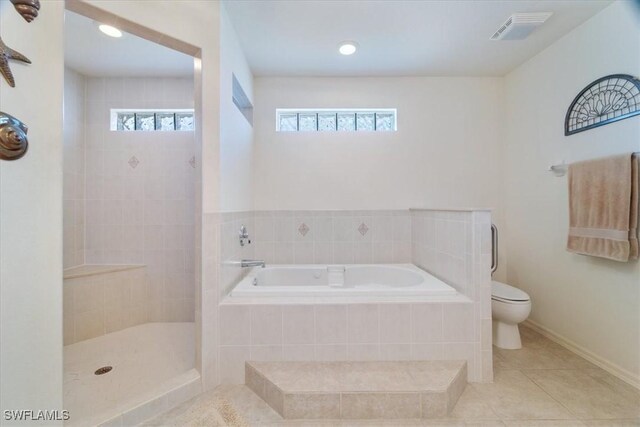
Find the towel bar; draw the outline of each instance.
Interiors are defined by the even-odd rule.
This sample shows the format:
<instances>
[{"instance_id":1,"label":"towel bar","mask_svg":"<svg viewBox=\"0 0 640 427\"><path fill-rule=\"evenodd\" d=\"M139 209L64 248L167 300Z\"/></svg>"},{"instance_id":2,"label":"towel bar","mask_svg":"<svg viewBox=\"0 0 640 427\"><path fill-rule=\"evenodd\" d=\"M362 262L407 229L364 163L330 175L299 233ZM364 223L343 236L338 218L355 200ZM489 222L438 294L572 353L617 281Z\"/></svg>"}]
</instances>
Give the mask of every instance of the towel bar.
<instances>
[{"instance_id":1,"label":"towel bar","mask_svg":"<svg viewBox=\"0 0 640 427\"><path fill-rule=\"evenodd\" d=\"M563 164L550 165L547 170L550 171L554 173L557 177L561 177L565 175L567 173L569 164L565 163L561 163ZM632 154L635 156L639 156L640 152L633 152Z\"/></svg>"}]
</instances>

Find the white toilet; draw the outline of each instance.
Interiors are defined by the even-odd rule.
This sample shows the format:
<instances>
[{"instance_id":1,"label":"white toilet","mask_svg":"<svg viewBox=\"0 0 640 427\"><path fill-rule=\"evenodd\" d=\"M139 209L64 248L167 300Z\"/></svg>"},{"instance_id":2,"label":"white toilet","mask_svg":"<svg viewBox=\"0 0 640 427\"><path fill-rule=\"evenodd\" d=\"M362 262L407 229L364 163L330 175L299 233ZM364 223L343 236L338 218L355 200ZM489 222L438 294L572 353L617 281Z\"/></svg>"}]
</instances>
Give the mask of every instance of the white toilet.
<instances>
[{"instance_id":1,"label":"white toilet","mask_svg":"<svg viewBox=\"0 0 640 427\"><path fill-rule=\"evenodd\" d=\"M527 319L531 310L531 301L529 295L524 291L500 282L492 281L492 307L493 329L493 344L502 349L520 349L522 346L518 326L518 324Z\"/></svg>"}]
</instances>

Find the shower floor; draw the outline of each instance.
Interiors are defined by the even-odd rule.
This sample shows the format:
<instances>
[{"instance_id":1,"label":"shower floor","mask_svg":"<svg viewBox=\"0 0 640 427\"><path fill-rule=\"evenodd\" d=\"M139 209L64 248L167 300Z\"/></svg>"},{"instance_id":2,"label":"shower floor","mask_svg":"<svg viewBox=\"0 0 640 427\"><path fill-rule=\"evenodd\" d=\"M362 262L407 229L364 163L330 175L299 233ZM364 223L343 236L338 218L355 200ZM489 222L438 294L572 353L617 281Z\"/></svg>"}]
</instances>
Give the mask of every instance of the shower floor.
<instances>
[{"instance_id":1,"label":"shower floor","mask_svg":"<svg viewBox=\"0 0 640 427\"><path fill-rule=\"evenodd\" d=\"M148 323L69 345L64 347L64 408L69 411L70 419L64 423L68 426L83 426L96 425L128 412L146 402L163 395L183 385L198 379L199 375L195 369L195 330L194 323ZM94 375L95 371L104 366L113 366L112 371L102 375Z\"/></svg>"}]
</instances>

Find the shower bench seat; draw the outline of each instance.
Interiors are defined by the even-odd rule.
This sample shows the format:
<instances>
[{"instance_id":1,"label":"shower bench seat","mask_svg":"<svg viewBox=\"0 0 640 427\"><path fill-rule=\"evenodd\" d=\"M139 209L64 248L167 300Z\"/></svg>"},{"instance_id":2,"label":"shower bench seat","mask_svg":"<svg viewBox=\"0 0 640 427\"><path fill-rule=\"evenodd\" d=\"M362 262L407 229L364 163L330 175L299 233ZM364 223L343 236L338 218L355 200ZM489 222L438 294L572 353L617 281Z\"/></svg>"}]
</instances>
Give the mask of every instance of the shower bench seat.
<instances>
[{"instance_id":1,"label":"shower bench seat","mask_svg":"<svg viewBox=\"0 0 640 427\"><path fill-rule=\"evenodd\" d=\"M145 267L145 265L139 264L85 264L83 265L77 266L64 269L63 274L63 279L69 279L111 273L136 269Z\"/></svg>"},{"instance_id":2,"label":"shower bench seat","mask_svg":"<svg viewBox=\"0 0 640 427\"><path fill-rule=\"evenodd\" d=\"M146 266L135 264L90 264L65 269L63 273L63 298L64 314L63 323L64 329L63 333L65 346L145 323L149 322L151 311Z\"/></svg>"}]
</instances>

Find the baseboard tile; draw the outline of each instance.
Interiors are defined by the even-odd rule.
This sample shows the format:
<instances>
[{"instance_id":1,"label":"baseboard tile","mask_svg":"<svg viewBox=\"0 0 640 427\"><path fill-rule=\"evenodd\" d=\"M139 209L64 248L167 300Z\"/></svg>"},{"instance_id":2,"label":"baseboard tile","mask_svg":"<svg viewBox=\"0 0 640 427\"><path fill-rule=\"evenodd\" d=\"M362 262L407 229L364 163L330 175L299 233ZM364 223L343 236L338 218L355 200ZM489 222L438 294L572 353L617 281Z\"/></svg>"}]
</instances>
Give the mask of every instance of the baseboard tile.
<instances>
[{"instance_id":1,"label":"baseboard tile","mask_svg":"<svg viewBox=\"0 0 640 427\"><path fill-rule=\"evenodd\" d=\"M597 366L608 372L623 381L640 390L640 376L636 375L601 357L586 349L572 341L562 336L532 320L528 319L523 324L544 336L554 342L564 347L570 351L582 357Z\"/></svg>"}]
</instances>

